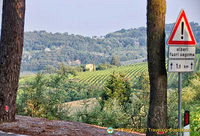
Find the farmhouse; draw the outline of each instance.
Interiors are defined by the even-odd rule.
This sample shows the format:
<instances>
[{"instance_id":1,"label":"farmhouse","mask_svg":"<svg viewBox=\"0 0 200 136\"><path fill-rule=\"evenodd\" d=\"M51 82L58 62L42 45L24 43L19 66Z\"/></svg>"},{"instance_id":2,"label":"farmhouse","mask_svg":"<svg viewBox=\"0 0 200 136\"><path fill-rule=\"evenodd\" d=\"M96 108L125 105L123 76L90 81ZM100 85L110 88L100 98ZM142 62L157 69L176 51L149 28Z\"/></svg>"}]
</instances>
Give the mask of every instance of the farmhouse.
<instances>
[{"instance_id":1,"label":"farmhouse","mask_svg":"<svg viewBox=\"0 0 200 136\"><path fill-rule=\"evenodd\" d=\"M95 71L96 70L96 66L93 64L86 64L85 69L87 69L89 71Z\"/></svg>"}]
</instances>

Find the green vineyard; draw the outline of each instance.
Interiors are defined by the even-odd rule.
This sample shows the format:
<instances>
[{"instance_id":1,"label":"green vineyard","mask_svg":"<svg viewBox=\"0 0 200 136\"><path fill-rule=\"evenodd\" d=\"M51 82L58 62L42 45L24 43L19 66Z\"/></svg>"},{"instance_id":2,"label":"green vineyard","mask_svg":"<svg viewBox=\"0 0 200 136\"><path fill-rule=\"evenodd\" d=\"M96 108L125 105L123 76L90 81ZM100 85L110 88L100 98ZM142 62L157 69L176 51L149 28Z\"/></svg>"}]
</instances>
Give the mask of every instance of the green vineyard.
<instances>
[{"instance_id":1,"label":"green vineyard","mask_svg":"<svg viewBox=\"0 0 200 136\"><path fill-rule=\"evenodd\" d=\"M126 76L124 77L130 79L130 80L134 85L134 82L141 74L142 73L148 69L147 63L137 63L139 64L135 64L126 66L122 66L117 68L113 68L105 70L89 72L82 72L78 73L78 75L73 78L77 80L81 83L85 83L88 84L92 86L96 86L103 87L106 81L109 77L114 71L118 73L125 73ZM168 73L168 79L169 83L172 82L174 82L174 80L177 80L177 73L173 72L172 73ZM200 68L199 64L200 59L200 55L198 54L197 56L196 54L195 71L198 71Z\"/></svg>"},{"instance_id":2,"label":"green vineyard","mask_svg":"<svg viewBox=\"0 0 200 136\"><path fill-rule=\"evenodd\" d=\"M89 84L90 86L94 86L103 87L109 77L114 71L118 73L123 73L127 76L124 77L130 79L131 83L134 84L134 82L141 74L142 73L148 70L148 68L147 63L138 63L136 64L129 65L118 67L112 68L104 70L89 72L90 71L84 72L79 72L77 76L69 78L76 81L77 81L82 84ZM170 72L172 73L168 73L168 82L169 84L175 82L173 81L177 81L178 77L176 72ZM200 67L200 54L198 54L197 56L196 54L195 65L195 71L199 71ZM21 76L20 81L21 84L28 80L34 79L35 75L31 75L29 76L22 77ZM167 65L166 66L167 68Z\"/></svg>"},{"instance_id":3,"label":"green vineyard","mask_svg":"<svg viewBox=\"0 0 200 136\"><path fill-rule=\"evenodd\" d=\"M128 78L132 81L130 82L134 82L138 75L146 70L147 70L147 63L141 63L137 64L125 66L118 67L105 70L89 72L81 72L74 78L78 80L79 80L80 83L86 83L92 86L100 86L100 87L104 85L106 81L109 77L114 71L118 73L125 73L125 78Z\"/></svg>"}]
</instances>

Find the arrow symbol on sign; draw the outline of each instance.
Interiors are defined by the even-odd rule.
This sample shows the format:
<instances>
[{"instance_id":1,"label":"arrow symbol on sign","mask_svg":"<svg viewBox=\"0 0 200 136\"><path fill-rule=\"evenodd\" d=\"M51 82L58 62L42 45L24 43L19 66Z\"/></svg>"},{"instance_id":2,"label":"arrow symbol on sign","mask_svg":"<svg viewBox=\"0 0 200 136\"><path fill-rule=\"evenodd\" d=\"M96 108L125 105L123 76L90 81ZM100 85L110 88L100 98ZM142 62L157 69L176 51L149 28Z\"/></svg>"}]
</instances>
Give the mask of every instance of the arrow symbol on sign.
<instances>
[{"instance_id":1,"label":"arrow symbol on sign","mask_svg":"<svg viewBox=\"0 0 200 136\"><path fill-rule=\"evenodd\" d=\"M176 68L178 68L178 64L176 64Z\"/></svg>"},{"instance_id":2,"label":"arrow symbol on sign","mask_svg":"<svg viewBox=\"0 0 200 136\"><path fill-rule=\"evenodd\" d=\"M191 63L191 70L193 67L193 63Z\"/></svg>"},{"instance_id":3,"label":"arrow symbol on sign","mask_svg":"<svg viewBox=\"0 0 200 136\"><path fill-rule=\"evenodd\" d=\"M173 63L170 64L172 70Z\"/></svg>"}]
</instances>

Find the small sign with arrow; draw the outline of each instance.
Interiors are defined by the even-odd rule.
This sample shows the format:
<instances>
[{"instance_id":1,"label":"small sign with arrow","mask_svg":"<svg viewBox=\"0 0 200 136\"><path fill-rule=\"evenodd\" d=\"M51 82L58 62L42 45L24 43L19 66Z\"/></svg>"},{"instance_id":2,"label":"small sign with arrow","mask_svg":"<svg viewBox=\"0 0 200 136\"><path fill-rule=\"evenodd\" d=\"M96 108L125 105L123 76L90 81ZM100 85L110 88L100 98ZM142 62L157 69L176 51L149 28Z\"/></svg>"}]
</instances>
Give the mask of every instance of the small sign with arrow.
<instances>
[{"instance_id":1,"label":"small sign with arrow","mask_svg":"<svg viewBox=\"0 0 200 136\"><path fill-rule=\"evenodd\" d=\"M172 72L190 72L194 71L194 60L169 60L169 71Z\"/></svg>"}]
</instances>

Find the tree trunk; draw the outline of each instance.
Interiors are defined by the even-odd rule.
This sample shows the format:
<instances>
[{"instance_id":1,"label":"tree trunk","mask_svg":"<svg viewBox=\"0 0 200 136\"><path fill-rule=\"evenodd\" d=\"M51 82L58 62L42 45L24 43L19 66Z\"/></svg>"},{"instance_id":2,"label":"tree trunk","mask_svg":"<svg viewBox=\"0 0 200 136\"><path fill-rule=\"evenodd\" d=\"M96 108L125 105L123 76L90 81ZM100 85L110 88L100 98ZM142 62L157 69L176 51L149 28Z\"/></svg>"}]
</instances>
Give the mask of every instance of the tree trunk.
<instances>
[{"instance_id":1,"label":"tree trunk","mask_svg":"<svg viewBox=\"0 0 200 136\"><path fill-rule=\"evenodd\" d=\"M154 129L167 129L167 76L165 64L165 21L166 5L166 1L164 0L148 0L147 9L147 42L148 62L148 66L150 82L150 104L148 117L147 130L147 136L153 136L157 135L157 132L154 132L154 133L149 130Z\"/></svg>"},{"instance_id":2,"label":"tree trunk","mask_svg":"<svg viewBox=\"0 0 200 136\"><path fill-rule=\"evenodd\" d=\"M3 7L2 28L1 34L0 53L0 121L15 121L16 103L16 98L18 86L19 77L21 60L22 56L23 45L24 27L25 4L25 0L4 0L3 3Z\"/></svg>"}]
</instances>

